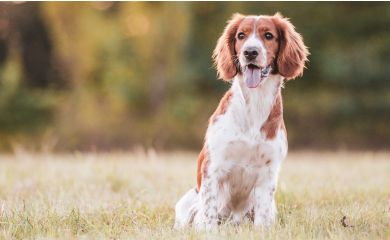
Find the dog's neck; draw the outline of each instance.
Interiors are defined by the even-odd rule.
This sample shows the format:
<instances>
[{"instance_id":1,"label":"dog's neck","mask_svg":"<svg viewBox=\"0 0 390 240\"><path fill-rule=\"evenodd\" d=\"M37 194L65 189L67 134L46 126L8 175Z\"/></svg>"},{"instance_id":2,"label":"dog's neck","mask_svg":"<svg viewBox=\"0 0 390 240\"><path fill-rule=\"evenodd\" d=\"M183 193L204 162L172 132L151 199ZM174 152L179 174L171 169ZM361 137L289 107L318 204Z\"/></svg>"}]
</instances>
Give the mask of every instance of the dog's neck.
<instances>
[{"instance_id":1,"label":"dog's neck","mask_svg":"<svg viewBox=\"0 0 390 240\"><path fill-rule=\"evenodd\" d=\"M258 87L254 88L248 88L245 83L245 81L241 75L237 75L233 81L232 89L235 96L236 104L232 104L238 107L235 111L236 113L241 115L244 121L252 127L257 128L261 128L268 118L269 117L277 96L280 95L283 81L283 77L279 75L271 75L261 83Z\"/></svg>"}]
</instances>

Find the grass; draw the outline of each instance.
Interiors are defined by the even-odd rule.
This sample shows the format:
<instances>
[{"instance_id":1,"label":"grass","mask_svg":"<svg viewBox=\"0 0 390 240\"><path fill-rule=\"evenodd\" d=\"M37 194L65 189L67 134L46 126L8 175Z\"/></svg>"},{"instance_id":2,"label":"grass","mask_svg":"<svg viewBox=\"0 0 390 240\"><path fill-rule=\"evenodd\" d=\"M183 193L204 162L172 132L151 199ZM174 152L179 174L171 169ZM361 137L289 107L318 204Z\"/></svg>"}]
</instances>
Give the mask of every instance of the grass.
<instances>
[{"instance_id":1,"label":"grass","mask_svg":"<svg viewBox=\"0 0 390 240\"><path fill-rule=\"evenodd\" d=\"M66 155L34 154L20 152L16 155L0 155L0 239L133 239L305 239L390 239L390 153L350 153L346 152L326 153L306 152L290 153L282 169L277 193L278 221L270 230L254 229L249 225L237 227L223 225L218 233L198 233L191 229L176 231L172 229L174 218L174 205L181 195L195 184L195 167L196 154L186 153L157 154L152 153L83 154L79 153ZM345 215L345 222L341 221Z\"/></svg>"}]
</instances>

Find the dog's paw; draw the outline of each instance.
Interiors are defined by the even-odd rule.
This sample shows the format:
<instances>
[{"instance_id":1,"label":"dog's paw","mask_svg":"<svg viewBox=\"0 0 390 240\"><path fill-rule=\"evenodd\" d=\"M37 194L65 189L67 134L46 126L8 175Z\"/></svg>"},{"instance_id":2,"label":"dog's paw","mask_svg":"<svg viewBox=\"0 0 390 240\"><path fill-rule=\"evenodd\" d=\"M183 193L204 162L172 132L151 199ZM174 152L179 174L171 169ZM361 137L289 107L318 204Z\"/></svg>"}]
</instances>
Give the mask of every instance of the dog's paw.
<instances>
[{"instance_id":1,"label":"dog's paw","mask_svg":"<svg viewBox=\"0 0 390 240\"><path fill-rule=\"evenodd\" d=\"M200 217L194 221L194 228L198 231L216 232L218 229L218 219L212 219L204 217Z\"/></svg>"},{"instance_id":2,"label":"dog's paw","mask_svg":"<svg viewBox=\"0 0 390 240\"><path fill-rule=\"evenodd\" d=\"M271 227L275 221L276 220L276 216L277 214L276 209L271 206L270 208L266 209L258 209L258 210L257 214L255 211L254 221L254 225L257 227L261 227L260 226L267 228Z\"/></svg>"},{"instance_id":3,"label":"dog's paw","mask_svg":"<svg viewBox=\"0 0 390 240\"><path fill-rule=\"evenodd\" d=\"M254 226L256 227L260 227L269 228L274 224L276 216L275 214L261 214L257 216L255 216L254 222Z\"/></svg>"}]
</instances>

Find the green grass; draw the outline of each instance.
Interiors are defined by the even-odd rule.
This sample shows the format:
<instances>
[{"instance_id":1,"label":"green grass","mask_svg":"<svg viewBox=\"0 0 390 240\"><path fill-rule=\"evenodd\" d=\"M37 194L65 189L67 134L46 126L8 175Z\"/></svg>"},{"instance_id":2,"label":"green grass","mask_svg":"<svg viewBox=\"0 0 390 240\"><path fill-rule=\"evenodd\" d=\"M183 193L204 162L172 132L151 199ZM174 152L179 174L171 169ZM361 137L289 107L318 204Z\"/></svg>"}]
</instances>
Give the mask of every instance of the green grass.
<instances>
[{"instance_id":1,"label":"green grass","mask_svg":"<svg viewBox=\"0 0 390 240\"><path fill-rule=\"evenodd\" d=\"M186 153L156 154L152 152L148 154L138 153L53 155L49 154L35 154L20 152L15 155L0 155L0 239L45 239L49 238L70 239L244 239L390 239L390 153L349 153L345 152L327 153L306 152L290 153L282 169L277 194L278 222L269 230L255 229L248 225L237 227L223 225L218 233L198 233L191 229L176 231L172 229L174 218L174 204L187 190L195 185L196 154ZM342 217L346 215L346 228L341 223Z\"/></svg>"}]
</instances>

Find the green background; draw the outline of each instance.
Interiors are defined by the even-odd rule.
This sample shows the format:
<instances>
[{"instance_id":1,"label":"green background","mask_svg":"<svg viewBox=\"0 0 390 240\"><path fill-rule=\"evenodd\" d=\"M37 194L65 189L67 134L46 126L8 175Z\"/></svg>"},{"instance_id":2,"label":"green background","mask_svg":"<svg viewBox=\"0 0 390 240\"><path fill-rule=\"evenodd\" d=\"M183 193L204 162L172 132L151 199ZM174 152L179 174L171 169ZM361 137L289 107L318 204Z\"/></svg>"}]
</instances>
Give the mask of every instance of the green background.
<instances>
[{"instance_id":1,"label":"green background","mask_svg":"<svg viewBox=\"0 0 390 240\"><path fill-rule=\"evenodd\" d=\"M176 149L200 149L209 117L230 85L216 79L216 72L212 67L211 55L217 40L230 16L236 12L244 14L273 14L279 11L292 22L303 36L311 54L303 77L287 83L283 91L284 101L284 116L287 126L290 149L386 149L390 145L390 2L334 2L330 3L290 2L196 2L70 3L46 2L42 3L0 3L0 150L8 151L20 146L33 149L44 149L61 151L88 150L115 150L142 147L167 150Z\"/></svg>"}]
</instances>

